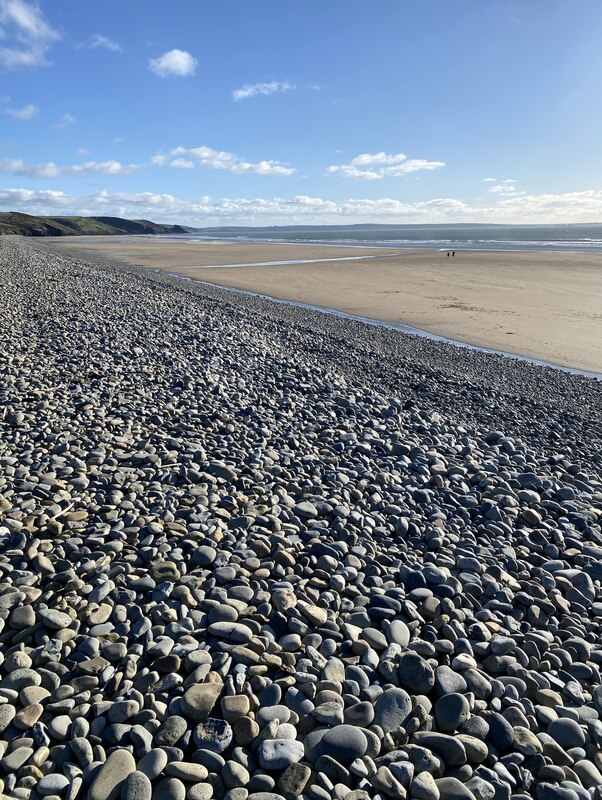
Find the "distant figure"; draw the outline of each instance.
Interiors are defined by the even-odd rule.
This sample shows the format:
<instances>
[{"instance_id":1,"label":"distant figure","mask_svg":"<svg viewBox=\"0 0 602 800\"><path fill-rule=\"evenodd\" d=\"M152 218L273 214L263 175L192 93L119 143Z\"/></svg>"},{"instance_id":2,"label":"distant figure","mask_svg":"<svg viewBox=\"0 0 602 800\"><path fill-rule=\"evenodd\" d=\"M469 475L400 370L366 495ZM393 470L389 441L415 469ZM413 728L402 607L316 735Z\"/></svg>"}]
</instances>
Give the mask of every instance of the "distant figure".
<instances>
[{"instance_id":1,"label":"distant figure","mask_svg":"<svg viewBox=\"0 0 602 800\"><path fill-rule=\"evenodd\" d=\"M450 255L449 251L448 250L447 255L448 259Z\"/></svg>"},{"instance_id":2,"label":"distant figure","mask_svg":"<svg viewBox=\"0 0 602 800\"><path fill-rule=\"evenodd\" d=\"M455 257L455 251L452 251L452 257Z\"/></svg>"}]
</instances>

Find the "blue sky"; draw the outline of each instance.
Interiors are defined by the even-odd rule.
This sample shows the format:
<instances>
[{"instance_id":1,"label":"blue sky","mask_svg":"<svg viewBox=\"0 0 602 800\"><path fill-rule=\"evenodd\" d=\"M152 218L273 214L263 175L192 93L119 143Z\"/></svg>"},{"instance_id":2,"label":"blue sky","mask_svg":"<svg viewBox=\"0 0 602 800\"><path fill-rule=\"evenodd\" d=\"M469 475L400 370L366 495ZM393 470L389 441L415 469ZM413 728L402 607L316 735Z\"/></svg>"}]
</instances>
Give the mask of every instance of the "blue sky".
<instances>
[{"instance_id":1,"label":"blue sky","mask_svg":"<svg viewBox=\"0 0 602 800\"><path fill-rule=\"evenodd\" d=\"M0 0L0 209L47 214L111 214L196 225L391 222L557 222L602 221L602 48L602 4L597 0L386 0L367 3L363 0L222 0L218 3L193 0L114 2Z\"/></svg>"}]
</instances>

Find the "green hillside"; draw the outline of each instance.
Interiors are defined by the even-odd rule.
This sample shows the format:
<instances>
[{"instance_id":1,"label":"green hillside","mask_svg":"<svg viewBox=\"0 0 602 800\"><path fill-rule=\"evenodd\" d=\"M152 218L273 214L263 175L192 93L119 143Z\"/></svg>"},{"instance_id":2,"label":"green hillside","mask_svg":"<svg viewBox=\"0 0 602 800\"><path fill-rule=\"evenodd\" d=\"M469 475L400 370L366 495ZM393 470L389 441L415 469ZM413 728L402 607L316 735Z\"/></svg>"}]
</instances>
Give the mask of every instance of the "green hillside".
<instances>
[{"instance_id":1,"label":"green hillside","mask_svg":"<svg viewBox=\"0 0 602 800\"><path fill-rule=\"evenodd\" d=\"M128 220L116 217L42 216L33 216L17 212L0 212L0 235L48 236L107 235L140 234L163 234L186 233L186 229L177 225L163 225L144 220Z\"/></svg>"}]
</instances>

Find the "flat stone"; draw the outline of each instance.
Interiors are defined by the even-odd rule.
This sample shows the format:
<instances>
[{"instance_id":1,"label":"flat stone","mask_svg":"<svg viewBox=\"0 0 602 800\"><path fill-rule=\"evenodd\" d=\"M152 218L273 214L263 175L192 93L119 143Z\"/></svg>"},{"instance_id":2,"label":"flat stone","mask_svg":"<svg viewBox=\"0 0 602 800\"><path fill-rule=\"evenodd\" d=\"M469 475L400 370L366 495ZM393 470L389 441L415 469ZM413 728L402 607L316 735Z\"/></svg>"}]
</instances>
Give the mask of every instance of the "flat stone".
<instances>
[{"instance_id":1,"label":"flat stone","mask_svg":"<svg viewBox=\"0 0 602 800\"><path fill-rule=\"evenodd\" d=\"M385 691L378 698L375 704L375 712L374 721L385 733L397 730L409 715L412 709L412 704L411 699L407 692L399 688L393 688Z\"/></svg>"},{"instance_id":2,"label":"flat stone","mask_svg":"<svg viewBox=\"0 0 602 800\"><path fill-rule=\"evenodd\" d=\"M312 774L309 766L299 763L291 763L278 778L278 788L286 800L297 800L298 797L303 794Z\"/></svg>"},{"instance_id":3,"label":"flat stone","mask_svg":"<svg viewBox=\"0 0 602 800\"><path fill-rule=\"evenodd\" d=\"M69 628L74 620L69 614L53 609L37 609L37 616L44 625L46 627L52 630L60 630Z\"/></svg>"},{"instance_id":4,"label":"flat stone","mask_svg":"<svg viewBox=\"0 0 602 800\"><path fill-rule=\"evenodd\" d=\"M416 732L412 738L412 741L424 748L431 750L443 760L448 767L458 767L464 765L467 759L465 749L462 743L456 738L447 734L432 732Z\"/></svg>"},{"instance_id":5,"label":"flat stone","mask_svg":"<svg viewBox=\"0 0 602 800\"><path fill-rule=\"evenodd\" d=\"M36 792L43 797L53 795L60 795L64 793L69 785L69 779L63 775L58 773L50 773L41 778L36 785Z\"/></svg>"},{"instance_id":6,"label":"flat stone","mask_svg":"<svg viewBox=\"0 0 602 800\"><path fill-rule=\"evenodd\" d=\"M268 739L261 742L258 751L259 761L262 768L268 770L284 770L291 764L299 762L304 756L304 747L302 742L284 739L272 740Z\"/></svg>"},{"instance_id":7,"label":"flat stone","mask_svg":"<svg viewBox=\"0 0 602 800\"><path fill-rule=\"evenodd\" d=\"M543 748L541 743L535 734L523 726L514 726L514 749L527 756L532 756L542 752Z\"/></svg>"},{"instance_id":8,"label":"flat stone","mask_svg":"<svg viewBox=\"0 0 602 800\"><path fill-rule=\"evenodd\" d=\"M196 722L200 722L206 719L209 715L221 693L224 685L220 682L208 682L195 685L188 689L182 697L180 703L182 712L187 718Z\"/></svg>"},{"instance_id":9,"label":"flat stone","mask_svg":"<svg viewBox=\"0 0 602 800\"><path fill-rule=\"evenodd\" d=\"M241 623L227 621L211 623L208 627L208 633L219 638L239 644L246 644L252 639L253 633L249 627Z\"/></svg>"},{"instance_id":10,"label":"flat stone","mask_svg":"<svg viewBox=\"0 0 602 800\"><path fill-rule=\"evenodd\" d=\"M446 777L435 780L441 800L476 800L474 794L461 782L457 778L451 777Z\"/></svg>"}]
</instances>

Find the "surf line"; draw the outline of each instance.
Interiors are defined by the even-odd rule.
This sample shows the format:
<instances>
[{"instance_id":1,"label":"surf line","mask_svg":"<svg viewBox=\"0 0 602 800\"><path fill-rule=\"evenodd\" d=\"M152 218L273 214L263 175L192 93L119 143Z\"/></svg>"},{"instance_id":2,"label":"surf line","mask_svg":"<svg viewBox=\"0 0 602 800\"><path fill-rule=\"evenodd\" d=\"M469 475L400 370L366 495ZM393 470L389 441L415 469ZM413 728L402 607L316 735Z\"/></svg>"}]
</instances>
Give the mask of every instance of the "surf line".
<instances>
[{"instance_id":1,"label":"surf line","mask_svg":"<svg viewBox=\"0 0 602 800\"><path fill-rule=\"evenodd\" d=\"M248 267L274 266L338 262L368 260L387 257L393 257L398 254L392 254L386 256L381 253L377 255L361 256L354 256L330 258L289 260L230 264L206 265L185 266L186 269L224 269Z\"/></svg>"}]
</instances>

